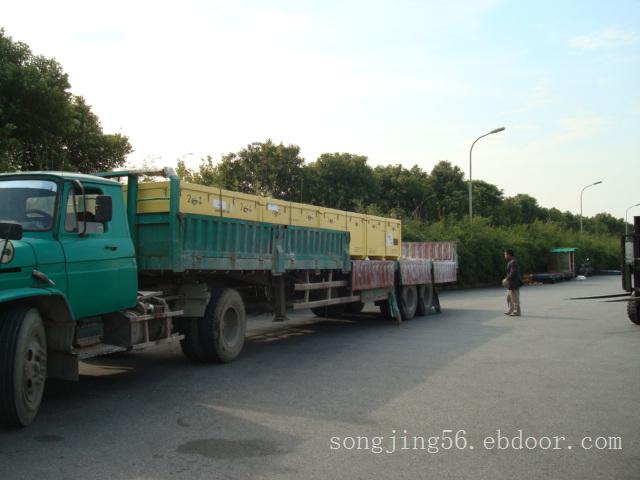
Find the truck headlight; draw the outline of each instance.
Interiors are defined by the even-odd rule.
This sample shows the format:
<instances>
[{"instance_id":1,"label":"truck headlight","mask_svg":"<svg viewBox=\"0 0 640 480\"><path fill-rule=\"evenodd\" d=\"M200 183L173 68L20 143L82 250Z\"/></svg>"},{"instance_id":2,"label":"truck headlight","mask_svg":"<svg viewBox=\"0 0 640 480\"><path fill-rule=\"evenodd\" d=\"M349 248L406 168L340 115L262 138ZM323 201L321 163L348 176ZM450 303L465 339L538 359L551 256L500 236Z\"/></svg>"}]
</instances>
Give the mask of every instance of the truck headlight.
<instances>
[{"instance_id":1,"label":"truck headlight","mask_svg":"<svg viewBox=\"0 0 640 480\"><path fill-rule=\"evenodd\" d=\"M14 256L14 249L13 245L11 241L0 240L0 249L3 249L0 253L1 257L0 259L0 263L5 264L9 263L13 260Z\"/></svg>"}]
</instances>

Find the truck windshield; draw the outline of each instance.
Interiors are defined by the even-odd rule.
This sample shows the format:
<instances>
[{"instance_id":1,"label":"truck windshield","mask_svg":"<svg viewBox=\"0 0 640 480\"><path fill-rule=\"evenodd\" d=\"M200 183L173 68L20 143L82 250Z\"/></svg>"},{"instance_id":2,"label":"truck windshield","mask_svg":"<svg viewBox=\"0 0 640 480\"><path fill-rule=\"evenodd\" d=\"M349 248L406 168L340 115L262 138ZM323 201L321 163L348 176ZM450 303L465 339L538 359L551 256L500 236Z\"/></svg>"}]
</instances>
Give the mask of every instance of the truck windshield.
<instances>
[{"instance_id":1,"label":"truck windshield","mask_svg":"<svg viewBox=\"0 0 640 480\"><path fill-rule=\"evenodd\" d=\"M23 180L0 180L0 222L13 222L21 224L24 231L42 231L49 230L53 223L57 191L57 185L54 181L27 179Z\"/></svg>"}]
</instances>

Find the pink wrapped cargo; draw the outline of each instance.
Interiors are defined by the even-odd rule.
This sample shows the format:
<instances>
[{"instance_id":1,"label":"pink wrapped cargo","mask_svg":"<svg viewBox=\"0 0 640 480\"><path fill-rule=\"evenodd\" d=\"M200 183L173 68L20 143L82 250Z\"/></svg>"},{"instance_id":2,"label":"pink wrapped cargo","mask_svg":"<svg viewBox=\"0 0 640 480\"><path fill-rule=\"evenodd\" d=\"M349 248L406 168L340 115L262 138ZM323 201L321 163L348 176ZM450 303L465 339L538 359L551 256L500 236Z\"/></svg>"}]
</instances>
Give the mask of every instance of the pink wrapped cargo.
<instances>
[{"instance_id":1,"label":"pink wrapped cargo","mask_svg":"<svg viewBox=\"0 0 640 480\"><path fill-rule=\"evenodd\" d=\"M455 242L451 241L444 241L442 242L402 242L402 255L401 260L429 260L433 262L434 283L439 284L453 282L457 281L457 255Z\"/></svg>"}]
</instances>

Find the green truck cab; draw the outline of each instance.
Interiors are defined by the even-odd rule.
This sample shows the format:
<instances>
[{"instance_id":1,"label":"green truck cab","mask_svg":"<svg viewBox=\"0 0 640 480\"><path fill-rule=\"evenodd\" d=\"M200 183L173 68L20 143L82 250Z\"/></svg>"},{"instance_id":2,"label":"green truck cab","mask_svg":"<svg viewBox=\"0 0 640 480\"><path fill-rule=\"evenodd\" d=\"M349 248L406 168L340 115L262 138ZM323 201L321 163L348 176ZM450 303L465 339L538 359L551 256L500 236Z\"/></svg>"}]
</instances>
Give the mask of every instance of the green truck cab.
<instances>
[{"instance_id":1,"label":"green truck cab","mask_svg":"<svg viewBox=\"0 0 640 480\"><path fill-rule=\"evenodd\" d=\"M75 360L74 347L83 343L83 334L92 335L91 330L78 328L81 319L88 319L136 306L138 279L134 246L129 233L120 184L111 180L79 174L36 172L27 174L0 174L0 247L2 254L0 265L0 344L1 415L7 424L28 424L33 420L41 399L48 365L50 376L69 378L66 359ZM47 362L47 352L52 358Z\"/></svg>"}]
</instances>

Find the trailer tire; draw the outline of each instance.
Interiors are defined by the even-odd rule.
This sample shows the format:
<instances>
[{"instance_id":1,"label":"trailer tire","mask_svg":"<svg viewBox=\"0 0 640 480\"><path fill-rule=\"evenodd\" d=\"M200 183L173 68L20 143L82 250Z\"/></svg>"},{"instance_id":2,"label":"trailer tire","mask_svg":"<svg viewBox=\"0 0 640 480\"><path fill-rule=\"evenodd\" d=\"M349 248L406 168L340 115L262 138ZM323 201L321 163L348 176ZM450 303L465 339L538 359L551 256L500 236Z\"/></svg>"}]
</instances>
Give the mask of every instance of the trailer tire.
<instances>
[{"instance_id":1,"label":"trailer tire","mask_svg":"<svg viewBox=\"0 0 640 480\"><path fill-rule=\"evenodd\" d=\"M243 300L239 293L234 289L217 288L212 290L210 300L205 310L205 314L198 322L198 331L201 361L209 363L213 362L226 363L235 359L241 352L244 344L246 332L246 313Z\"/></svg>"},{"instance_id":2,"label":"trailer tire","mask_svg":"<svg viewBox=\"0 0 640 480\"><path fill-rule=\"evenodd\" d=\"M629 301L627 304L627 311L628 317L631 322L635 324L640 325L640 302L636 301Z\"/></svg>"},{"instance_id":3,"label":"trailer tire","mask_svg":"<svg viewBox=\"0 0 640 480\"><path fill-rule=\"evenodd\" d=\"M400 312L403 320L412 320L415 316L418 304L418 290L416 285L404 285L399 288L398 296Z\"/></svg>"},{"instance_id":4,"label":"trailer tire","mask_svg":"<svg viewBox=\"0 0 640 480\"><path fill-rule=\"evenodd\" d=\"M418 286L418 303L416 311L416 316L421 316L430 315L434 300L434 285L431 283Z\"/></svg>"},{"instance_id":5,"label":"trailer tire","mask_svg":"<svg viewBox=\"0 0 640 480\"><path fill-rule=\"evenodd\" d=\"M39 410L45 386L47 369L47 347L45 330L41 315L37 309L28 307L13 307L0 314L0 422L5 425L16 427L27 426L33 422Z\"/></svg>"}]
</instances>

